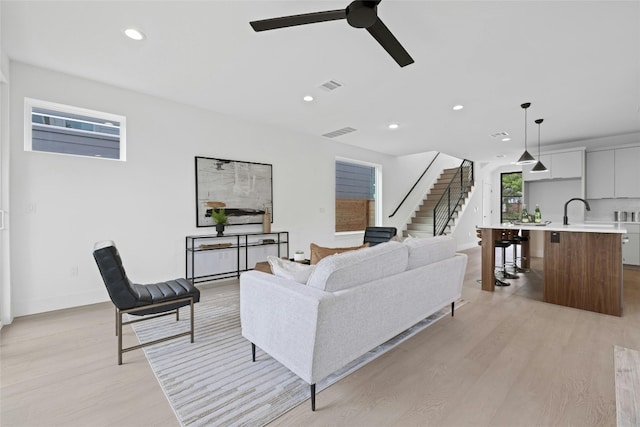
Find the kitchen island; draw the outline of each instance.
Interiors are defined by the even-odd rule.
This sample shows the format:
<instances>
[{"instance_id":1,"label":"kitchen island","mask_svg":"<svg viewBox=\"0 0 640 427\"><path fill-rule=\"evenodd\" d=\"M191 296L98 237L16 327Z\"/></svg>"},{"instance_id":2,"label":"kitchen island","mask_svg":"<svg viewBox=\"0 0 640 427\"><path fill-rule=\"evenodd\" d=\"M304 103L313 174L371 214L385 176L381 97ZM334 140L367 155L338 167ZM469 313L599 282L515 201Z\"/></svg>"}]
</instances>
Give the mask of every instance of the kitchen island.
<instances>
[{"instance_id":1,"label":"kitchen island","mask_svg":"<svg viewBox=\"0 0 640 427\"><path fill-rule=\"evenodd\" d=\"M495 241L500 240L505 230L522 230L523 234L532 233L544 233L543 273L543 302L557 304L622 317L623 303L623 283L622 236L626 233L626 229L618 225L588 224L564 225L551 223L547 225L523 224L503 224L481 227L482 251L482 290L495 291ZM528 267L528 242L522 242L522 254L525 259L524 268Z\"/></svg>"}]
</instances>

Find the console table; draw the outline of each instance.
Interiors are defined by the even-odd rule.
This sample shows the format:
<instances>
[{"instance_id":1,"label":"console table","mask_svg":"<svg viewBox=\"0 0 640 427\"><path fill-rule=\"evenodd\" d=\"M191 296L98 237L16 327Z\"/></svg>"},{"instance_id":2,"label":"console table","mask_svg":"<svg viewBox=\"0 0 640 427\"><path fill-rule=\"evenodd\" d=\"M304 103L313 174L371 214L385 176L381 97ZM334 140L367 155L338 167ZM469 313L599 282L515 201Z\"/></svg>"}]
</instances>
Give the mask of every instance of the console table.
<instances>
[{"instance_id":1,"label":"console table","mask_svg":"<svg viewBox=\"0 0 640 427\"><path fill-rule=\"evenodd\" d=\"M265 253L272 252L276 257L289 256L289 234L286 230L267 233L241 233L227 234L223 236L211 235L203 235L185 236L185 277L192 283L196 283L227 278L239 277L240 273L248 270L258 261L264 261L266 257Z\"/></svg>"}]
</instances>

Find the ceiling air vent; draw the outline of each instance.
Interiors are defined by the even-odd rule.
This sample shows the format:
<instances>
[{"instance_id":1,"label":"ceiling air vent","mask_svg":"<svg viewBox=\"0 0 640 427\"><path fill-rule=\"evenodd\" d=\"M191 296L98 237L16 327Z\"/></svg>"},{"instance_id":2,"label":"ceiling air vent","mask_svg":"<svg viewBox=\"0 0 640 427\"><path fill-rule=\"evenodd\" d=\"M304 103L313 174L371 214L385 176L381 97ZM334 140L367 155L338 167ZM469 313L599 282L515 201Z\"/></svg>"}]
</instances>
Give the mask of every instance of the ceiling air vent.
<instances>
[{"instance_id":1,"label":"ceiling air vent","mask_svg":"<svg viewBox=\"0 0 640 427\"><path fill-rule=\"evenodd\" d=\"M331 91L343 86L342 84L334 80L330 80L320 85L319 87L327 91Z\"/></svg>"},{"instance_id":2,"label":"ceiling air vent","mask_svg":"<svg viewBox=\"0 0 640 427\"><path fill-rule=\"evenodd\" d=\"M491 137L496 138L501 138L509 136L509 134L508 133L503 131L504 132L499 132L492 134L491 133Z\"/></svg>"},{"instance_id":3,"label":"ceiling air vent","mask_svg":"<svg viewBox=\"0 0 640 427\"><path fill-rule=\"evenodd\" d=\"M357 130L351 127L346 127L327 133L323 134L322 136L329 138L333 138L347 134L355 131Z\"/></svg>"}]
</instances>

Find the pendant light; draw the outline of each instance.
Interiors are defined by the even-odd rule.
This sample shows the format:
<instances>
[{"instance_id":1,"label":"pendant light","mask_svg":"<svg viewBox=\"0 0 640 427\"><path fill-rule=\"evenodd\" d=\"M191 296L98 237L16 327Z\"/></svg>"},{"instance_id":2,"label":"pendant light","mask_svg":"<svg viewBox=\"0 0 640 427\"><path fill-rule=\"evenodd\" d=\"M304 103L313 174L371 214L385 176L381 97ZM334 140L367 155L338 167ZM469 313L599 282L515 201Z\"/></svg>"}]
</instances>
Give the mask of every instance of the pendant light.
<instances>
[{"instance_id":1,"label":"pendant light","mask_svg":"<svg viewBox=\"0 0 640 427\"><path fill-rule=\"evenodd\" d=\"M543 119L538 119L534 121L538 126L538 160L534 167L532 168L531 172L543 172L548 171L548 170L545 165L541 162L540 157L540 125L543 121Z\"/></svg>"},{"instance_id":2,"label":"pendant light","mask_svg":"<svg viewBox=\"0 0 640 427\"><path fill-rule=\"evenodd\" d=\"M516 163L517 165L521 165L535 163L535 159L527 150L527 109L530 107L531 103L524 103L520 105L524 110L525 114L524 115L525 119L524 124L524 133L525 151L521 156Z\"/></svg>"}]
</instances>

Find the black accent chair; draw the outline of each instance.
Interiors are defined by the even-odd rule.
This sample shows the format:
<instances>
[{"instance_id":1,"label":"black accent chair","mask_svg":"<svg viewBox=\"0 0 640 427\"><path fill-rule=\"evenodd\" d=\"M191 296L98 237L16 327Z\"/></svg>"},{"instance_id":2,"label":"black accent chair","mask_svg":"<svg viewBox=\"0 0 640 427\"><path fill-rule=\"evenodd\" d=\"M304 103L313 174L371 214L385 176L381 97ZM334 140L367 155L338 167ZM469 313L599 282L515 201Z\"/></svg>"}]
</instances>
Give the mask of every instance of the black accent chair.
<instances>
[{"instance_id":1,"label":"black accent chair","mask_svg":"<svg viewBox=\"0 0 640 427\"><path fill-rule=\"evenodd\" d=\"M122 365L122 357L123 353L169 340L190 335L192 344L194 341L194 319L193 304L199 302L200 292L193 284L182 278L154 284L134 284L128 278L124 269L118 250L112 240L95 243L93 254L110 297L116 309L116 334L118 338L118 365ZM163 316L175 314L177 322L179 318L179 308L190 305L190 330L130 347L122 348L122 326ZM123 322L123 313L143 317Z\"/></svg>"},{"instance_id":2,"label":"black accent chair","mask_svg":"<svg viewBox=\"0 0 640 427\"><path fill-rule=\"evenodd\" d=\"M396 227L366 227L365 231L363 243L369 243L369 246L373 246L388 241L392 238L397 235L397 231Z\"/></svg>"}]
</instances>

